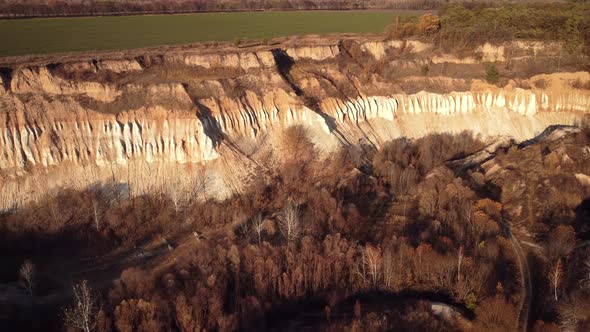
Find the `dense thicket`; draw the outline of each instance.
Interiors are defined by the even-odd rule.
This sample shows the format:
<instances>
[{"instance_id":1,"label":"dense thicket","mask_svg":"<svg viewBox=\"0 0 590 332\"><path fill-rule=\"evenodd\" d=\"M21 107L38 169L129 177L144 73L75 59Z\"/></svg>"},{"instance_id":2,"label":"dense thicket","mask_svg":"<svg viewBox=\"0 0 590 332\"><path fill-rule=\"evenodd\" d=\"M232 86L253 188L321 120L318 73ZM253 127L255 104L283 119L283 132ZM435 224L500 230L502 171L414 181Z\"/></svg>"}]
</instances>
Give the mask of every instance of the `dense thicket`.
<instances>
[{"instance_id":1,"label":"dense thicket","mask_svg":"<svg viewBox=\"0 0 590 332\"><path fill-rule=\"evenodd\" d=\"M495 7L479 7L469 8L462 6L447 6L441 12L442 29L440 38L441 42L466 43L482 43L487 41L510 40L519 38L526 39L565 41L568 52L575 53L581 52L583 47L590 47L590 6L582 4L526 5L525 4Z\"/></svg>"},{"instance_id":2,"label":"dense thicket","mask_svg":"<svg viewBox=\"0 0 590 332\"><path fill-rule=\"evenodd\" d=\"M187 201L182 204L161 193L129 198L114 186L102 186L80 191L69 191L1 216L2 257L25 256L36 262L69 260L53 249L76 243L81 253L99 253L136 247L150 248L149 243L167 241L171 251L150 264L126 269L98 303L102 309L93 317L102 331L132 331L261 329L288 323L291 316L309 303L318 308L323 319L313 320L317 326L326 329L351 328L359 330L397 325L452 330L432 317L420 303L412 304L416 309L410 316L402 310L384 313L383 308L373 302L358 310L350 301L377 290L392 302L395 295L410 292L424 296L441 295L446 301L472 313L477 329L506 331L515 328L524 292L517 253L505 227L506 212L495 184L482 181L482 173L457 174L447 166L447 162L478 150L483 145L469 135L434 135L413 141L397 139L376 150L368 145L346 149L327 160L320 160L303 127L294 127L287 132L286 159L275 169L262 171L247 191L227 201ZM574 271L587 257L584 251L573 251L576 235L586 233L587 225L576 221L575 208L546 195L553 204L543 203L548 220L538 232L549 253L547 262L538 262L538 275L548 275L558 261L563 271ZM587 288L578 288L578 277L571 275L572 281L560 281L558 297L573 293L575 303L554 301L555 292L547 279L538 280L537 297L546 301L540 318L555 322L562 313L573 314L570 306L582 303ZM86 278L99 289L112 284L105 276L68 270L65 266L56 279ZM500 158L514 161L538 157L537 149L553 149L540 146L533 149L512 149ZM550 180L565 188L562 192L573 198L578 186L549 174ZM527 174L532 176L548 167L527 160ZM552 324L539 321L540 330L551 328ZM584 314L577 314L578 324L588 319ZM588 141L586 134L578 134L578 142ZM294 228L288 228L288 221L295 221ZM573 169L583 168L574 160Z\"/></svg>"},{"instance_id":3,"label":"dense thicket","mask_svg":"<svg viewBox=\"0 0 590 332\"><path fill-rule=\"evenodd\" d=\"M522 39L529 39L545 41L561 41L565 43L565 50L570 53L578 54L583 51L590 54L590 5L582 3L524 4L509 4L489 5L464 3L447 5L441 8L439 12L440 21L432 20L432 15L426 15L419 22L407 21L396 22L389 26L387 32L391 37L426 36L442 47L456 50L489 42L501 42Z\"/></svg>"}]
</instances>

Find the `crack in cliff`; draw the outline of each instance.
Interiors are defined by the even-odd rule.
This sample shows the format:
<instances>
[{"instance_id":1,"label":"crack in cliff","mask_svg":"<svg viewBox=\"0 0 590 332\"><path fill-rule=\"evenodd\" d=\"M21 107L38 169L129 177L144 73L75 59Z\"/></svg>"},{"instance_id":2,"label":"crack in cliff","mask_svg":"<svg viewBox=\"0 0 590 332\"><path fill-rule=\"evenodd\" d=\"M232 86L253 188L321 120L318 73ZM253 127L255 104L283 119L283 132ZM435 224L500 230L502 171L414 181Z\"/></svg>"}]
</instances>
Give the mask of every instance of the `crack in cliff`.
<instances>
[{"instance_id":1,"label":"crack in cliff","mask_svg":"<svg viewBox=\"0 0 590 332\"><path fill-rule=\"evenodd\" d=\"M312 70L306 70L305 72L311 75L315 75L315 76L324 80L337 91L339 95L342 99L346 99L349 97L338 85L334 79L329 76L329 75L324 73L320 70L314 70L316 69Z\"/></svg>"},{"instance_id":2,"label":"crack in cliff","mask_svg":"<svg viewBox=\"0 0 590 332\"><path fill-rule=\"evenodd\" d=\"M329 130L329 132L334 134L343 145L352 145L350 143L337 127L336 119L324 112L323 112L320 106L320 102L316 98L305 93L297 84L290 73L292 68L295 63L294 59L284 50L279 48L276 48L271 50L277 70L285 82L292 88L296 95L302 99L304 105L320 116L321 116Z\"/></svg>"},{"instance_id":3,"label":"crack in cliff","mask_svg":"<svg viewBox=\"0 0 590 332\"><path fill-rule=\"evenodd\" d=\"M295 61L284 49L276 48L271 50L271 54L272 54L275 61L276 68L280 75L286 83L290 86L297 96L304 96L303 91L295 82L290 73Z\"/></svg>"},{"instance_id":4,"label":"crack in cliff","mask_svg":"<svg viewBox=\"0 0 590 332\"><path fill-rule=\"evenodd\" d=\"M196 115L203 127L203 131L206 136L212 141L214 148L217 148L222 142L225 136L218 121L213 115L211 109L202 103L189 92L189 88L187 84L183 82L182 86L185 92L197 109Z\"/></svg>"},{"instance_id":5,"label":"crack in cliff","mask_svg":"<svg viewBox=\"0 0 590 332\"><path fill-rule=\"evenodd\" d=\"M211 109L206 106L199 101L195 99L195 105L199 110L196 114L197 118L201 121L205 135L209 137L212 141L215 147L219 146L222 142L224 140L225 136L218 121L212 114Z\"/></svg>"},{"instance_id":6,"label":"crack in cliff","mask_svg":"<svg viewBox=\"0 0 590 332\"><path fill-rule=\"evenodd\" d=\"M202 124L204 133L212 142L215 149L219 149L222 145L227 147L233 153L244 158L255 165L262 170L268 172L268 169L256 161L249 155L243 152L233 140L223 132L222 128L218 120L214 117L210 108L201 103L199 99L194 97L189 93L187 84L182 84L183 88L194 104L197 109L196 116ZM254 109L240 96L239 101L244 109L249 108L250 110Z\"/></svg>"},{"instance_id":7,"label":"crack in cliff","mask_svg":"<svg viewBox=\"0 0 590 332\"><path fill-rule=\"evenodd\" d=\"M336 83L336 81L327 74L319 70L314 70L312 71L305 71L308 73L326 81L338 92L342 100L346 100L350 98L348 94ZM358 121L356 121L356 126L362 133L364 137L369 143L375 147L378 146L371 139L369 134L364 131L361 127ZM356 86L353 81L348 75L343 75L348 81L350 85L354 88L356 93L355 98L362 98L362 95L360 91ZM372 129L371 123L367 122L367 125ZM361 111L356 107L354 107L356 112ZM344 114L345 118L349 112L349 111ZM364 110L368 107L364 107L362 109ZM379 106L375 105L377 108ZM344 106L347 108L349 106Z\"/></svg>"},{"instance_id":8,"label":"crack in cliff","mask_svg":"<svg viewBox=\"0 0 590 332\"><path fill-rule=\"evenodd\" d=\"M338 44L339 54L340 54L349 59L360 67L360 68L365 69L365 66L360 62L351 54L350 50L346 46L342 40L340 40Z\"/></svg>"},{"instance_id":9,"label":"crack in cliff","mask_svg":"<svg viewBox=\"0 0 590 332\"><path fill-rule=\"evenodd\" d=\"M13 69L11 68L4 67L0 67L0 79L2 82L3 86L6 91L9 91L11 86L11 82L13 73Z\"/></svg>"}]
</instances>

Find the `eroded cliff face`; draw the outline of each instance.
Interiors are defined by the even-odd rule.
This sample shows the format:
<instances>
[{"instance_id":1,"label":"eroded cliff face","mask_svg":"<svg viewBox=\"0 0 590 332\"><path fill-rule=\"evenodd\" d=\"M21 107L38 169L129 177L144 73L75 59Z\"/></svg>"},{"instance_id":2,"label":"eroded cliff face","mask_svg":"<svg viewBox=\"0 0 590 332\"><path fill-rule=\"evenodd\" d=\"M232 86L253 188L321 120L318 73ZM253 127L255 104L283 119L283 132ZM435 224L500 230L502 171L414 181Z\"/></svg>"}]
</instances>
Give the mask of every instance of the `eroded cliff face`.
<instances>
[{"instance_id":1,"label":"eroded cliff face","mask_svg":"<svg viewBox=\"0 0 590 332\"><path fill-rule=\"evenodd\" d=\"M111 59L15 68L3 76L0 91L0 169L3 185L1 196L2 208L13 207L17 200L33 199L54 187L87 185L108 179L131 184L130 169L134 169L135 188L148 188L157 178L161 186L175 182L171 178L200 178L212 182L211 196L228 197L245 183L252 164L272 166L272 160L262 158L260 151L273 150L275 159L281 159L282 132L290 126L301 125L308 129L309 137L321 152L330 153L342 145L366 143L379 147L383 142L400 137L416 138L432 133L470 131L485 138L507 136L520 140L531 138L552 124L577 124L590 111L590 91L575 86L590 83L590 74L584 72L547 74L511 81L501 88L475 80L468 80L468 89L450 92L427 91L437 77L406 77L427 88L417 93L405 93L398 83L385 80L377 70L369 71L363 60L390 63L399 61L405 49L405 66L433 64L450 55L432 55L430 45L418 42L372 41L350 45L345 43L217 53L197 53L185 52L130 59ZM480 61L505 61L504 46L483 45L480 49L482 60L464 60L468 63Z\"/></svg>"}]
</instances>

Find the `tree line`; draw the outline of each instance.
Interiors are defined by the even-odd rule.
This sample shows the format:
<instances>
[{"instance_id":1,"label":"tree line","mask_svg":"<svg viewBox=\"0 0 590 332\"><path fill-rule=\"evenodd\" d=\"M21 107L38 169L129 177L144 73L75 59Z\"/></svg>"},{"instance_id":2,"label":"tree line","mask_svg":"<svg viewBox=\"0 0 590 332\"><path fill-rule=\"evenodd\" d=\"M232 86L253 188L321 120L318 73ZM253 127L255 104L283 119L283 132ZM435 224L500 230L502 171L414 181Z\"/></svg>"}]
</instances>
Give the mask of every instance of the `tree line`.
<instances>
[{"instance_id":1,"label":"tree line","mask_svg":"<svg viewBox=\"0 0 590 332\"><path fill-rule=\"evenodd\" d=\"M3 0L0 3L0 12L3 17L28 17L61 16L122 15L130 14L200 12L233 11L284 10L342 10L365 9L435 9L444 1L438 0L266 0L262 1L254 0L128 0L119 1L99 0L84 1L78 0L54 0L50 1L34 0L23 1Z\"/></svg>"}]
</instances>

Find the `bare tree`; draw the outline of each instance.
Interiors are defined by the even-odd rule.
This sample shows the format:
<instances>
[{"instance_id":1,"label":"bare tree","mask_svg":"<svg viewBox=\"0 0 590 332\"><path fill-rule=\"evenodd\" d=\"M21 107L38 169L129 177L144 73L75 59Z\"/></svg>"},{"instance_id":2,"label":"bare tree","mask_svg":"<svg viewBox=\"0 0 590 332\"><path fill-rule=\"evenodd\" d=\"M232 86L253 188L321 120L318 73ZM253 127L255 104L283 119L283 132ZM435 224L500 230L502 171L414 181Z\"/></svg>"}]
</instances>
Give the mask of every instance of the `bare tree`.
<instances>
[{"instance_id":1,"label":"bare tree","mask_svg":"<svg viewBox=\"0 0 590 332\"><path fill-rule=\"evenodd\" d=\"M97 324L96 319L96 305L93 293L86 280L85 280L78 284L73 286L73 290L75 301L73 305L65 310L65 322L66 326L84 331L85 332L89 332L94 330Z\"/></svg>"},{"instance_id":2,"label":"bare tree","mask_svg":"<svg viewBox=\"0 0 590 332\"><path fill-rule=\"evenodd\" d=\"M460 246L458 253L457 264L457 281L458 283L461 279L461 269L462 263L464 256L463 246Z\"/></svg>"},{"instance_id":3,"label":"bare tree","mask_svg":"<svg viewBox=\"0 0 590 332\"><path fill-rule=\"evenodd\" d=\"M558 307L558 312L559 324L562 332L574 332L579 331L579 326L581 322L586 320L587 314L587 301L584 296L580 297L575 295L563 303L560 303Z\"/></svg>"},{"instance_id":4,"label":"bare tree","mask_svg":"<svg viewBox=\"0 0 590 332\"><path fill-rule=\"evenodd\" d=\"M561 331L566 332L573 332L578 331L578 322L577 318L573 315L562 315L560 318L560 327Z\"/></svg>"},{"instance_id":5,"label":"bare tree","mask_svg":"<svg viewBox=\"0 0 590 332\"><path fill-rule=\"evenodd\" d=\"M481 231L480 228L482 227L481 223L474 222L473 217L473 204L470 200L466 200L461 204L462 214L465 220L464 221L467 226L468 234L467 241L471 241L468 244L468 249L470 244L473 248L477 248L479 241L479 235Z\"/></svg>"},{"instance_id":6,"label":"bare tree","mask_svg":"<svg viewBox=\"0 0 590 332\"><path fill-rule=\"evenodd\" d=\"M556 302L558 301L558 297L557 290L560 284L563 277L562 263L560 258L556 263L551 269L550 274L549 272L548 278L553 288L554 297Z\"/></svg>"},{"instance_id":7,"label":"bare tree","mask_svg":"<svg viewBox=\"0 0 590 332\"><path fill-rule=\"evenodd\" d=\"M366 262L368 265L368 269L372 284L375 288L377 285L379 278L379 271L381 270L382 258L381 252L380 248L369 245L365 249Z\"/></svg>"},{"instance_id":8,"label":"bare tree","mask_svg":"<svg viewBox=\"0 0 590 332\"><path fill-rule=\"evenodd\" d=\"M415 170L410 167L406 168L402 168L396 165L392 165L389 169L387 174L389 182L394 189L397 194L406 194L414 181L417 175Z\"/></svg>"},{"instance_id":9,"label":"bare tree","mask_svg":"<svg viewBox=\"0 0 590 332\"><path fill-rule=\"evenodd\" d=\"M175 214L178 214L180 203L181 196L179 186L177 186L169 188L168 194L173 203Z\"/></svg>"},{"instance_id":10,"label":"bare tree","mask_svg":"<svg viewBox=\"0 0 590 332\"><path fill-rule=\"evenodd\" d=\"M392 254L390 250L389 250L384 253L383 258L383 278L384 286L388 289L390 289L393 284L393 278L396 271L395 270L395 265L396 267L394 255Z\"/></svg>"},{"instance_id":11,"label":"bare tree","mask_svg":"<svg viewBox=\"0 0 590 332\"><path fill-rule=\"evenodd\" d=\"M580 287L584 289L590 289L590 257L588 257L584 260L583 265L583 275L580 281Z\"/></svg>"},{"instance_id":12,"label":"bare tree","mask_svg":"<svg viewBox=\"0 0 590 332\"><path fill-rule=\"evenodd\" d=\"M576 233L574 229L571 225L559 225L552 230L548 235L546 246L546 253L547 257L550 262L556 262L560 259L568 256L572 253L575 248L576 244Z\"/></svg>"},{"instance_id":13,"label":"bare tree","mask_svg":"<svg viewBox=\"0 0 590 332\"><path fill-rule=\"evenodd\" d=\"M19 271L19 275L25 287L31 296L32 294L33 296L33 291L35 280L34 282L35 274L35 267L33 263L29 260L25 260L21 266Z\"/></svg>"},{"instance_id":14,"label":"bare tree","mask_svg":"<svg viewBox=\"0 0 590 332\"><path fill-rule=\"evenodd\" d=\"M183 193L183 185L179 177L174 177L165 182L164 187L166 188L162 188L162 192L168 195L171 200L174 207L175 214L177 214L182 207L184 202L184 199L188 196L187 193ZM177 169L176 173L180 175L180 171L177 165Z\"/></svg>"},{"instance_id":15,"label":"bare tree","mask_svg":"<svg viewBox=\"0 0 590 332\"><path fill-rule=\"evenodd\" d=\"M250 234L251 230L251 225L247 222L243 222L239 224L238 228L239 234L243 236L247 236Z\"/></svg>"},{"instance_id":16,"label":"bare tree","mask_svg":"<svg viewBox=\"0 0 590 332\"><path fill-rule=\"evenodd\" d=\"M260 247L261 246L261 242L262 232L264 231L265 221L259 213L254 219L252 225L252 230L256 235L258 239L258 243Z\"/></svg>"},{"instance_id":17,"label":"bare tree","mask_svg":"<svg viewBox=\"0 0 590 332\"><path fill-rule=\"evenodd\" d=\"M195 176L191 178L191 180L188 191L186 201L187 205L190 205L195 202L201 200L206 200L207 196L207 190L208 184L210 180L207 175L205 171L199 169L195 171Z\"/></svg>"},{"instance_id":18,"label":"bare tree","mask_svg":"<svg viewBox=\"0 0 590 332\"><path fill-rule=\"evenodd\" d=\"M97 231L99 231L101 222L100 219L100 209L98 199L97 199L93 197L92 200L92 205L94 222L96 230Z\"/></svg>"},{"instance_id":19,"label":"bare tree","mask_svg":"<svg viewBox=\"0 0 590 332\"><path fill-rule=\"evenodd\" d=\"M377 247L368 244L363 248L362 246L360 249L360 262L357 263L357 273L362 279L363 283L370 282L372 287L376 287L378 283L381 269L382 267L382 258L381 249Z\"/></svg>"},{"instance_id":20,"label":"bare tree","mask_svg":"<svg viewBox=\"0 0 590 332\"><path fill-rule=\"evenodd\" d=\"M299 207L290 201L285 208L279 221L279 229L281 233L287 240L290 243L296 240L302 233Z\"/></svg>"}]
</instances>

